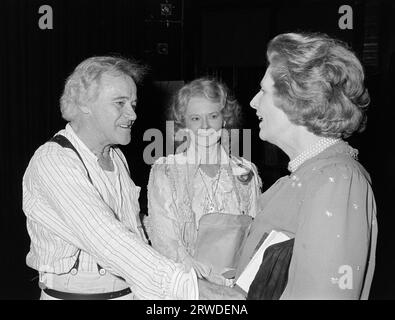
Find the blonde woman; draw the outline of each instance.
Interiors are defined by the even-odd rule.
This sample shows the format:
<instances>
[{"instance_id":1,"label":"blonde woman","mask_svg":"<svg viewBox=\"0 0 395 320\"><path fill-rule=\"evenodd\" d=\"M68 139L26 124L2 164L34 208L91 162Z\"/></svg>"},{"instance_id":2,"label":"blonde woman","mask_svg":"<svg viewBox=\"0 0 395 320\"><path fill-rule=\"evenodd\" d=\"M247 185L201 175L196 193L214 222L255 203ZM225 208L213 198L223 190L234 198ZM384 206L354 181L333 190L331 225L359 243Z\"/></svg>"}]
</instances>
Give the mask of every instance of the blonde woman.
<instances>
[{"instance_id":1,"label":"blonde woman","mask_svg":"<svg viewBox=\"0 0 395 320\"><path fill-rule=\"evenodd\" d=\"M215 283L228 285L232 283L213 267L195 258L195 253L197 234L201 218L207 215L215 213L256 217L256 203L261 184L255 165L245 159L230 156L227 147L222 146L224 129L235 127L240 113L240 107L236 100L229 95L227 87L222 83L214 79L200 78L185 85L175 94L171 108L172 118L179 129L184 129L190 134L188 147L182 152L158 160L152 167L148 188L148 233L153 247L166 256L195 269L199 277L207 279Z\"/></svg>"}]
</instances>

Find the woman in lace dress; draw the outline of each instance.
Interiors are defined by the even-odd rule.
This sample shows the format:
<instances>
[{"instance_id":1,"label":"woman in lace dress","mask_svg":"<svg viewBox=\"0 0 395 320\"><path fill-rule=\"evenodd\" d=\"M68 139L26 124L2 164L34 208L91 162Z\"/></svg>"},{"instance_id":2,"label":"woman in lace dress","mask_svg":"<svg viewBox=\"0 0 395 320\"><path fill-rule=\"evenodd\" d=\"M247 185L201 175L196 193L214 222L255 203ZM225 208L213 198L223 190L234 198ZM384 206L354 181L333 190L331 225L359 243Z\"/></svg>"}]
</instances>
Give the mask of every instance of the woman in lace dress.
<instances>
[{"instance_id":1,"label":"woman in lace dress","mask_svg":"<svg viewBox=\"0 0 395 320\"><path fill-rule=\"evenodd\" d=\"M267 55L269 66L260 84L262 88L251 101L251 107L255 109L260 122L260 138L280 147L290 158L289 167L290 175L281 178L263 194L260 200L260 209L253 223L242 254L236 277L241 273L252 257L257 245L265 235L274 230L283 232L294 240L285 289L280 296L281 299L364 299L368 297L374 269L377 233L376 208L369 175L356 159L357 151L348 145L343 139L364 128L369 95L364 86L364 73L361 63L347 45L324 34L301 34L292 33L278 35L268 45ZM270 260L266 260L251 285L248 295L251 299L270 298L267 294L273 289L267 277L266 267L271 271L281 269L278 263L268 267Z\"/></svg>"},{"instance_id":2,"label":"woman in lace dress","mask_svg":"<svg viewBox=\"0 0 395 320\"><path fill-rule=\"evenodd\" d=\"M176 126L188 138L188 142L180 145L177 153L157 160L151 170L148 188L148 217L144 222L153 247L166 256L195 269L200 277L219 284L230 283L224 277L216 272L208 265L198 261L194 257L199 222L202 216L213 213L220 213L255 216L257 196L260 192L261 183L255 166L245 159L229 156L228 140L224 138L227 129L236 126L240 113L240 105L229 95L227 87L215 79L199 78L185 85L175 94L170 111Z\"/></svg>"}]
</instances>

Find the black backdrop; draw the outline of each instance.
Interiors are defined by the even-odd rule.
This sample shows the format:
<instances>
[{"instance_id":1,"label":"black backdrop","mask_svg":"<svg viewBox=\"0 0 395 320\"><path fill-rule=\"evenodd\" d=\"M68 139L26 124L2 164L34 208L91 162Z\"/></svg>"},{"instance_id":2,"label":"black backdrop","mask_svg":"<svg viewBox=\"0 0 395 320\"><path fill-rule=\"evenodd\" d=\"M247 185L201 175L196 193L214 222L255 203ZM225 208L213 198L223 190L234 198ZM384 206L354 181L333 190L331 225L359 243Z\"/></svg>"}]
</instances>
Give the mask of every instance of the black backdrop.
<instances>
[{"instance_id":1,"label":"black backdrop","mask_svg":"<svg viewBox=\"0 0 395 320\"><path fill-rule=\"evenodd\" d=\"M34 299L38 294L36 273L24 264L29 245L21 203L22 193L21 182L24 171L35 149L66 124L60 117L58 102L66 77L80 61L92 55L117 54L142 60L151 66L151 73L139 91L138 119L132 131L133 137L131 144L123 148L130 165L133 179L142 187L141 205L142 213L146 212L145 188L150 167L144 163L142 156L144 148L148 143L143 141L143 132L149 128L164 128L166 92L158 87L155 81L189 80L204 74L216 75L227 82L243 105L244 115L243 127L252 129L252 159L258 166L266 189L280 176L286 173L287 158L275 147L259 140L255 115L248 105L265 70L265 49L267 41L279 32L299 30L322 31L341 38L351 44L364 62L367 73L367 82L372 98L367 130L349 140L360 152L360 161L371 174L378 208L379 234L376 272L371 293L371 299L395 299L395 259L393 254L392 225L395 221L392 205L394 174L392 169L393 125L393 88L395 72L394 5L389 1L343 1L307 0L303 1L205 0L138 1L134 0L47 0L1 0L0 5L0 92L1 192L0 219L1 248L0 261L2 280L0 299ZM353 30L341 30L338 26L338 8L344 4L350 4L355 12ZM37 26L40 15L37 11L41 5L50 5L53 10L53 30L42 30ZM160 3L172 4L172 14L164 17L160 12Z\"/></svg>"}]
</instances>

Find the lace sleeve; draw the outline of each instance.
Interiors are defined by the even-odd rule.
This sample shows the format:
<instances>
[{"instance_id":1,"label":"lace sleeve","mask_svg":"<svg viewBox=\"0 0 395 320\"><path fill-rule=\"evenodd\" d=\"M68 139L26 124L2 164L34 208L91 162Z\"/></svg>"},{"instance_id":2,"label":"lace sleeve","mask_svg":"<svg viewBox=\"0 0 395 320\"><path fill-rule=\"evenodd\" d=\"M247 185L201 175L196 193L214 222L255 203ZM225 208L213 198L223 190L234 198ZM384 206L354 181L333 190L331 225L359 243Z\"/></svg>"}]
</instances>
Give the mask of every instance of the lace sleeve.
<instances>
[{"instance_id":1,"label":"lace sleeve","mask_svg":"<svg viewBox=\"0 0 395 320\"><path fill-rule=\"evenodd\" d=\"M171 184L165 170L165 164L154 164L151 170L148 185L148 216L145 222L147 232L152 244L152 247L164 255L176 261L181 261L179 253L181 245L180 225L178 220L177 222L176 205L174 200L174 196Z\"/></svg>"},{"instance_id":2,"label":"lace sleeve","mask_svg":"<svg viewBox=\"0 0 395 320\"><path fill-rule=\"evenodd\" d=\"M250 197L248 215L249 215L254 218L255 218L256 215L258 210L258 206L257 204L262 188L262 182L257 169L255 165L251 163L253 174L253 178L250 185Z\"/></svg>"}]
</instances>

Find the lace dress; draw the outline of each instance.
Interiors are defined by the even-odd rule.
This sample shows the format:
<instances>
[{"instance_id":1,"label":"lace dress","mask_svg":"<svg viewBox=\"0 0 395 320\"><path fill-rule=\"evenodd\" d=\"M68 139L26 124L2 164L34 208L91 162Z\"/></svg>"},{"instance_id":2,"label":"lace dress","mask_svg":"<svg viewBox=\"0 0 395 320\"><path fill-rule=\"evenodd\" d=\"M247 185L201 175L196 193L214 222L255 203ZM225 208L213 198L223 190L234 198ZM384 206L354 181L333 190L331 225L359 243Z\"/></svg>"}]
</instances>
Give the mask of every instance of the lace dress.
<instances>
[{"instance_id":1,"label":"lace dress","mask_svg":"<svg viewBox=\"0 0 395 320\"><path fill-rule=\"evenodd\" d=\"M151 169L148 187L148 217L144 222L153 247L162 254L178 262L182 262L188 267L194 267L200 277L204 277L218 283L225 284L224 278L213 274L209 267L193 259L199 221L202 216L214 212L219 212L238 215L245 214L255 217L257 206L257 199L260 193L261 181L254 165L244 159L228 158L226 163L222 164L216 176L210 177L195 165L186 164L183 153L158 159ZM243 179L245 172L240 172L240 162L244 168L250 168L250 174L248 179Z\"/></svg>"}]
</instances>

